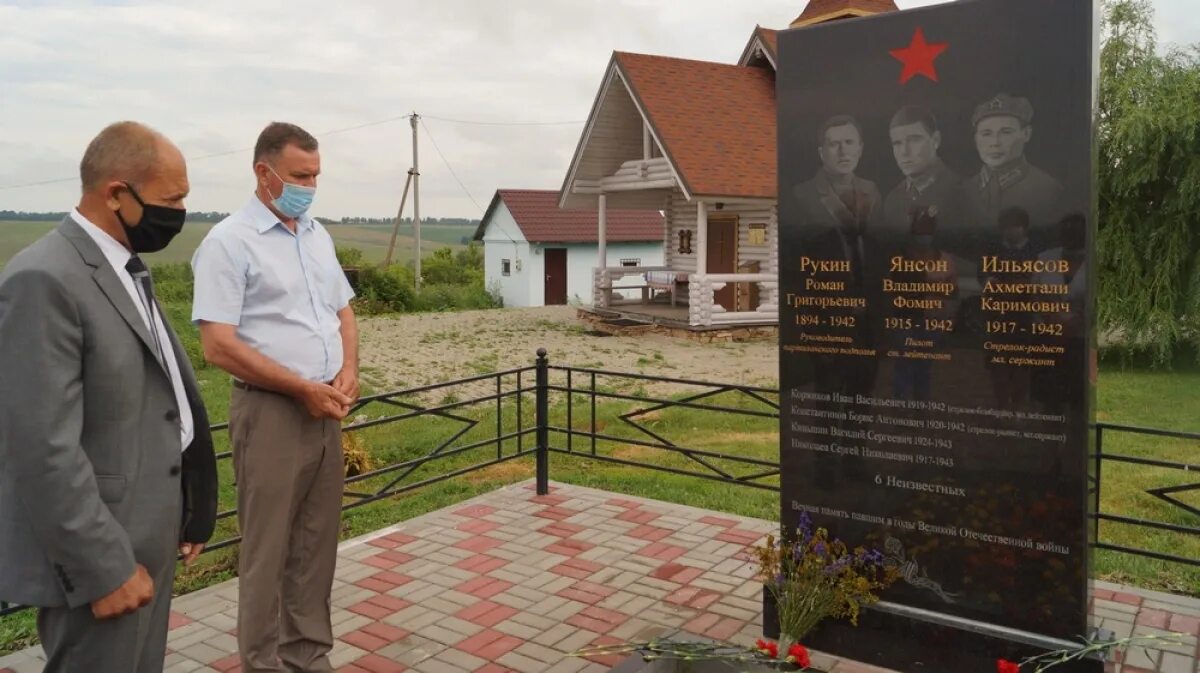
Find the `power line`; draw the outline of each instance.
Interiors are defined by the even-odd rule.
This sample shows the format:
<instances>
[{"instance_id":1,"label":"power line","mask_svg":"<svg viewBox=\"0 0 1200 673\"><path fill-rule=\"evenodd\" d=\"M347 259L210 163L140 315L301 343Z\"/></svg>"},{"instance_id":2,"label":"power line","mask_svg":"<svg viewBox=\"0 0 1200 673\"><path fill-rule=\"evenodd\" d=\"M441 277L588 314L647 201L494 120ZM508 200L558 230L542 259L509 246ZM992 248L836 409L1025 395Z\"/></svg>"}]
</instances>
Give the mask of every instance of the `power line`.
<instances>
[{"instance_id":1,"label":"power line","mask_svg":"<svg viewBox=\"0 0 1200 673\"><path fill-rule=\"evenodd\" d=\"M442 116L437 116L422 114L420 119L433 119L439 121L449 122L449 124L465 124L471 126L576 126L588 123L585 121L481 121L462 119L449 119Z\"/></svg>"},{"instance_id":2,"label":"power line","mask_svg":"<svg viewBox=\"0 0 1200 673\"><path fill-rule=\"evenodd\" d=\"M434 138L427 125L424 124L422 119L421 126L422 126L443 163L459 186L480 212L484 210L477 200L471 194L449 163Z\"/></svg>"},{"instance_id":3,"label":"power line","mask_svg":"<svg viewBox=\"0 0 1200 673\"><path fill-rule=\"evenodd\" d=\"M395 122L409 117L412 115L402 115L341 128L334 129L316 134L317 137L327 137L365 128ZM32 182L7 185L0 186L0 190L7 190L76 181L79 177L73 176L68 178L58 178ZM243 153L254 150L253 146L205 154L187 158L188 161L198 161Z\"/></svg>"},{"instance_id":4,"label":"power line","mask_svg":"<svg viewBox=\"0 0 1200 673\"><path fill-rule=\"evenodd\" d=\"M456 124L490 126L554 126L583 124L583 121L565 121L543 122L531 121L503 122L462 120L425 115L421 117ZM327 137L365 128L391 123L410 118L411 113L331 130L316 134L317 137ZM4 185L0 185L0 191L34 187L77 181L77 176L65 177ZM187 158L188 161L197 161L233 155L253 151L253 146L210 153ZM422 124L428 134L428 127Z\"/></svg>"}]
</instances>

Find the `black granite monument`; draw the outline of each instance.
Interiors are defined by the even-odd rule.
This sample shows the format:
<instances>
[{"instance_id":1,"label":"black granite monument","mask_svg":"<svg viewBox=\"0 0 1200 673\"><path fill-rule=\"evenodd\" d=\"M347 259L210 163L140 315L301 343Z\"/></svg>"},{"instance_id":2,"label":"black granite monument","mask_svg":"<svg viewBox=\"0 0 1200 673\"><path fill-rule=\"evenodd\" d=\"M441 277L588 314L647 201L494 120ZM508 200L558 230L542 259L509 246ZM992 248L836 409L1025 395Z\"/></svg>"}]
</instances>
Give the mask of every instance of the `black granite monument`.
<instances>
[{"instance_id":1,"label":"black granite monument","mask_svg":"<svg viewBox=\"0 0 1200 673\"><path fill-rule=\"evenodd\" d=\"M995 671L997 657L1018 660L1089 636L1089 453L1095 367L1092 251L1095 227L1093 141L1098 11L1092 0L962 0L944 5L824 24L780 33L777 82L779 162L782 522L790 530L803 512L847 542L880 548L902 576L857 628L829 623L814 634L809 646L900 670L957 673ZM1071 670L1099 670L1099 662L1087 662Z\"/></svg>"}]
</instances>

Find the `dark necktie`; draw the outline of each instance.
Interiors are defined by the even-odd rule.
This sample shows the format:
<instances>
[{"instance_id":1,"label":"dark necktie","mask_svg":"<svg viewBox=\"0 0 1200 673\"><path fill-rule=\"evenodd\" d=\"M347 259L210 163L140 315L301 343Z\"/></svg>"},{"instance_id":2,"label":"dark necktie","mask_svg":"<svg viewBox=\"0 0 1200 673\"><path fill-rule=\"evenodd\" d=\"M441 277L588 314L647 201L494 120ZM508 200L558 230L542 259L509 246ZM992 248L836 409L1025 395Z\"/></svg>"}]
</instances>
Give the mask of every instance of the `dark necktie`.
<instances>
[{"instance_id":1,"label":"dark necktie","mask_svg":"<svg viewBox=\"0 0 1200 673\"><path fill-rule=\"evenodd\" d=\"M162 365L166 367L167 363L163 346L163 341L157 327L156 313L157 303L154 296L151 276L145 264L137 255L133 255L127 263L125 269L132 277L137 285L148 322L148 327L158 351L158 356Z\"/></svg>"}]
</instances>

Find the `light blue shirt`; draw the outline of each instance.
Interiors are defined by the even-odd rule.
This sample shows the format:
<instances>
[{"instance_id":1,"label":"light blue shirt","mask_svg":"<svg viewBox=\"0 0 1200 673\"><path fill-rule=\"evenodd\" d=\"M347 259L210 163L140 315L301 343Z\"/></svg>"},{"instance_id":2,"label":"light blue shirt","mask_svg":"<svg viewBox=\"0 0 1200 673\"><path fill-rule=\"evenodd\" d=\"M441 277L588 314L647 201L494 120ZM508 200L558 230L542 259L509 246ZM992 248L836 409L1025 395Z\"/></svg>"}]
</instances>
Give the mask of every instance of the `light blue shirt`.
<instances>
[{"instance_id":1,"label":"light blue shirt","mask_svg":"<svg viewBox=\"0 0 1200 673\"><path fill-rule=\"evenodd\" d=\"M324 227L306 214L296 220L296 233L291 231L255 196L248 204L212 228L193 256L194 286L193 320L236 325L238 337L259 352L309 381L330 382L343 366L343 346L337 312L346 307L354 294L337 260L333 240Z\"/></svg>"}]
</instances>

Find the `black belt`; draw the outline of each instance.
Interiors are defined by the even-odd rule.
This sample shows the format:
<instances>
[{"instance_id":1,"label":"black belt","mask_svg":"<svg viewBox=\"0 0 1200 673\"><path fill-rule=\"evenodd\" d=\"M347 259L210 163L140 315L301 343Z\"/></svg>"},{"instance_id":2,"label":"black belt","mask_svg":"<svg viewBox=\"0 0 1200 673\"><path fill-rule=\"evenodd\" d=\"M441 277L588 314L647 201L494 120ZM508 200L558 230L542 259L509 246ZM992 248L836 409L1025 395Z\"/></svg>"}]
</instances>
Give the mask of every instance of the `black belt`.
<instances>
[{"instance_id":1,"label":"black belt","mask_svg":"<svg viewBox=\"0 0 1200 673\"><path fill-rule=\"evenodd\" d=\"M237 379L233 379L233 386L246 391L257 392L275 392L268 389L256 386Z\"/></svg>"}]
</instances>

